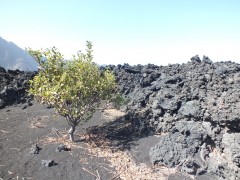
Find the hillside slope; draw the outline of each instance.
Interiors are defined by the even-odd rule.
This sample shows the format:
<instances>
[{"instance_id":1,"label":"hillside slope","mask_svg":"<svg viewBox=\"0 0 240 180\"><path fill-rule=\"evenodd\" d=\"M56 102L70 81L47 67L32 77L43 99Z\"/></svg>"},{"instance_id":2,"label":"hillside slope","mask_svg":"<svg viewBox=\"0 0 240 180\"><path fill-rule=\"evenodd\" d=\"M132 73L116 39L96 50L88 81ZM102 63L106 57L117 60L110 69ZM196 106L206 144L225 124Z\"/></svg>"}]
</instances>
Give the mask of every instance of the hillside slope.
<instances>
[{"instance_id":1,"label":"hillside slope","mask_svg":"<svg viewBox=\"0 0 240 180\"><path fill-rule=\"evenodd\" d=\"M38 65L32 57L24 50L19 47L15 44L11 42L9 42L4 39L0 37L0 66L5 68L6 69L16 70L17 69L25 71L36 71L38 67Z\"/></svg>"}]
</instances>

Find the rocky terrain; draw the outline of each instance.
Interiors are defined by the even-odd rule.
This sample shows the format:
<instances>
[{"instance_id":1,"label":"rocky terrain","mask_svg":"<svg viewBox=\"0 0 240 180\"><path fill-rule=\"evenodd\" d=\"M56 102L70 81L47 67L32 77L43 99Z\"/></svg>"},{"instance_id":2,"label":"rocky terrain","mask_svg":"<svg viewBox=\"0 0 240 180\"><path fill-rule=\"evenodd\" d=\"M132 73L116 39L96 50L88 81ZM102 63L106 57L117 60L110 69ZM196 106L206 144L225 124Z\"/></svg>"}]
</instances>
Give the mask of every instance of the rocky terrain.
<instances>
[{"instance_id":1,"label":"rocky terrain","mask_svg":"<svg viewBox=\"0 0 240 180\"><path fill-rule=\"evenodd\" d=\"M27 72L16 70L7 70L7 72L4 68L0 67L0 109L10 105L23 104L25 103L25 108L27 105L31 105L31 103L32 97L28 96L28 93L26 92L28 88L29 82L29 80L33 78L36 73L34 72Z\"/></svg>"},{"instance_id":2,"label":"rocky terrain","mask_svg":"<svg viewBox=\"0 0 240 180\"><path fill-rule=\"evenodd\" d=\"M175 64L167 66L144 65L131 66L127 64L115 66L107 66L112 69L117 79L119 91L130 101L124 108L126 112L125 122L130 122L131 126L130 133L148 136L149 135L159 135L158 141L147 153L153 165L162 165L171 168L176 168L180 171L201 179L233 179L240 179L240 130L239 126L240 120L240 64L230 62L219 62L213 63L209 58L205 56L201 59L196 55L187 63L181 65ZM0 108L17 103L31 104L31 97L27 96L24 92L28 86L28 80L32 78L35 73L29 73L17 71L6 71L0 68Z\"/></svg>"},{"instance_id":3,"label":"rocky terrain","mask_svg":"<svg viewBox=\"0 0 240 180\"><path fill-rule=\"evenodd\" d=\"M206 174L210 177L220 179L240 179L240 95L240 65L232 62L221 62L213 63L208 57L204 56L202 60L197 56L191 58L190 62L181 65L177 64L166 66L156 66L151 64L144 66L140 65L136 66L130 66L127 64L110 67L116 75L120 90L130 101L127 106L128 118L131 122L134 130L140 133L160 134L159 143L152 147L149 153L150 157L152 163L172 167L177 167L183 172L193 175L198 176Z\"/></svg>"}]
</instances>

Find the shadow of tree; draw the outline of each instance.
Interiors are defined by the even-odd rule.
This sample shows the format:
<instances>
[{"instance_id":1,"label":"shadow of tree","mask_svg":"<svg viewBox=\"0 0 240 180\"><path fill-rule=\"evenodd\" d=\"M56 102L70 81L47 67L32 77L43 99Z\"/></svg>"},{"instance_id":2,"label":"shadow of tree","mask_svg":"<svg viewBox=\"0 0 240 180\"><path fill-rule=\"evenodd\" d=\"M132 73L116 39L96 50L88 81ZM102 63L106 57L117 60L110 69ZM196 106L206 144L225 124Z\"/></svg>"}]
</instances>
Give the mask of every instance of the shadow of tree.
<instances>
[{"instance_id":1,"label":"shadow of tree","mask_svg":"<svg viewBox=\"0 0 240 180\"><path fill-rule=\"evenodd\" d=\"M110 148L114 151L115 150L121 150L130 149L131 146L137 145L135 141L153 134L153 130L146 121L146 117L133 116L132 112L128 114L113 121L102 124L104 125L90 127L86 129L88 140L92 145L99 147L106 147Z\"/></svg>"}]
</instances>

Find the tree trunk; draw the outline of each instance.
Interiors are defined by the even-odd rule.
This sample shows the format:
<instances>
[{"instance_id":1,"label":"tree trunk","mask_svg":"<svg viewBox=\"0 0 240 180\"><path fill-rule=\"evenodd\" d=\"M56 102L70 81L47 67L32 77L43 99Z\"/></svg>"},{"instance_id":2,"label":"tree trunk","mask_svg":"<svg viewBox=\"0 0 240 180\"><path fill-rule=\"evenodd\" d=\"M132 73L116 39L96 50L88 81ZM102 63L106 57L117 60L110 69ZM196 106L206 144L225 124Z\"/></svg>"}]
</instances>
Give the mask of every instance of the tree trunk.
<instances>
[{"instance_id":1,"label":"tree trunk","mask_svg":"<svg viewBox=\"0 0 240 180\"><path fill-rule=\"evenodd\" d=\"M72 142L74 142L74 135L75 129L75 125L71 125L71 129L70 127L68 134L69 133L71 143Z\"/></svg>"}]
</instances>

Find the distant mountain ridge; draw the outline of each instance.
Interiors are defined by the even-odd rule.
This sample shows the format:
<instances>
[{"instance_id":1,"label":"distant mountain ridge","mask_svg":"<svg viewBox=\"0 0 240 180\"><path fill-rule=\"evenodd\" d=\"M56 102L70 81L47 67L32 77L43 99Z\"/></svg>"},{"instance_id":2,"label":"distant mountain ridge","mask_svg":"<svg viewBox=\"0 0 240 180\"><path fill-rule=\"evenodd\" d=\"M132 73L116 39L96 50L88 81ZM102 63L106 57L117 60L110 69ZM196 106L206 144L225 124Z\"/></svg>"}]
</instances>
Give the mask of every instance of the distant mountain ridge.
<instances>
[{"instance_id":1,"label":"distant mountain ridge","mask_svg":"<svg viewBox=\"0 0 240 180\"><path fill-rule=\"evenodd\" d=\"M22 71L35 71L38 69L38 65L36 61L24 50L22 49L12 42L8 42L8 41L0 37L0 66L5 68L6 69L14 70L18 69Z\"/></svg>"}]
</instances>

